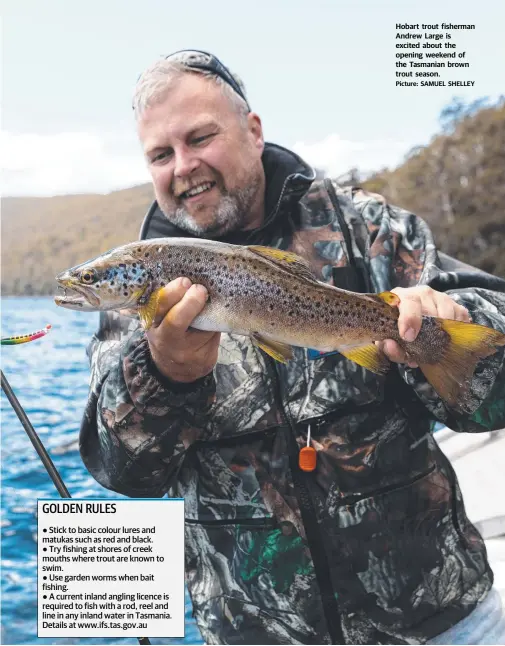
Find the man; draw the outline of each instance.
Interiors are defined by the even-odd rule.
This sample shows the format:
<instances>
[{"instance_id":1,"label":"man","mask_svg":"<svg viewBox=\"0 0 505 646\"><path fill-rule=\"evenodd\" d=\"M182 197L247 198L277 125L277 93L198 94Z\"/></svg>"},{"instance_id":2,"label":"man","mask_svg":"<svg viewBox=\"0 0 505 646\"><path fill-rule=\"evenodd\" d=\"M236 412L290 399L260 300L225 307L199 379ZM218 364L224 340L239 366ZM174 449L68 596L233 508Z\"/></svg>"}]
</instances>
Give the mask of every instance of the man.
<instances>
[{"instance_id":1,"label":"man","mask_svg":"<svg viewBox=\"0 0 505 646\"><path fill-rule=\"evenodd\" d=\"M447 630L459 630L466 617L476 626L482 612L500 615L483 541L466 516L454 471L431 435L437 419L456 430L475 432L505 427L503 349L477 365L466 414L449 409L392 340L382 345L394 365L385 379L334 353L323 357L298 347L291 362L278 365L245 337L193 330L190 323L206 304L207 290L182 276L165 287L153 328L144 334L137 321L109 313L102 314L100 330L91 342L92 385L81 433L82 458L100 484L131 497L173 496L185 498L187 583L198 625L206 643L346 643L351 644L424 643ZM357 291L393 290L401 297L399 331L408 342L418 334L422 314L475 322L505 331L505 296L497 291L468 287L468 275L442 272L429 227L419 218L355 187L343 189L330 180L315 180L313 170L292 152L264 142L260 117L249 109L242 84L213 56L200 52L178 52L148 69L139 79L133 103L139 132L157 198L142 227L141 237L193 236L289 249L307 259L319 280ZM309 442L318 452L315 471L303 472L298 465L299 450Z\"/></svg>"}]
</instances>

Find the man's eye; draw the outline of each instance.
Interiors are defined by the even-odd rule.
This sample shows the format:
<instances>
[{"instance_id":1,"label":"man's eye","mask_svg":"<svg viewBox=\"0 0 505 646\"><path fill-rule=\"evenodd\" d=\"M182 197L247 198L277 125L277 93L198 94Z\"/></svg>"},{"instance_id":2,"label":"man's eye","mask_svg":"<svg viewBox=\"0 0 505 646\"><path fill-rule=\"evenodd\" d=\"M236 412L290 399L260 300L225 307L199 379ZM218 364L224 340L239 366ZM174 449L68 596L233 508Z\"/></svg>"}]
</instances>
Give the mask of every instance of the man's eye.
<instances>
[{"instance_id":1,"label":"man's eye","mask_svg":"<svg viewBox=\"0 0 505 646\"><path fill-rule=\"evenodd\" d=\"M156 162L161 161L171 156L172 152L171 150L167 150L158 154L152 158L151 159L151 163L155 163Z\"/></svg>"},{"instance_id":2,"label":"man's eye","mask_svg":"<svg viewBox=\"0 0 505 646\"><path fill-rule=\"evenodd\" d=\"M213 134L210 134L202 136L193 138L192 140L192 144L198 145L208 140L214 136Z\"/></svg>"}]
</instances>

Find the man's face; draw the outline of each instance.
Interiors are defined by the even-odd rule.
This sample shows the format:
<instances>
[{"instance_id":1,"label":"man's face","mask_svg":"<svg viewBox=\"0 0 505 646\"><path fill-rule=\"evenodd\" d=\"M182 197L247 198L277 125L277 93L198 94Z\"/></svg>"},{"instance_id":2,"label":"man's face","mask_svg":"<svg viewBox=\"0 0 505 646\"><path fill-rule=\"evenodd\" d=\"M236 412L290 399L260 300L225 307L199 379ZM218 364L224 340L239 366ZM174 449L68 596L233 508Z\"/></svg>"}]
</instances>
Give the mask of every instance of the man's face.
<instances>
[{"instance_id":1,"label":"man's face","mask_svg":"<svg viewBox=\"0 0 505 646\"><path fill-rule=\"evenodd\" d=\"M261 158L264 145L261 123L257 115L250 113L246 120L237 113L233 104L213 81L196 74L187 74L176 81L162 101L146 109L138 123L139 135L152 177L156 198L161 209L171 222L196 236L217 237L234 230L252 228L261 224L264 193L264 174Z\"/></svg>"}]
</instances>

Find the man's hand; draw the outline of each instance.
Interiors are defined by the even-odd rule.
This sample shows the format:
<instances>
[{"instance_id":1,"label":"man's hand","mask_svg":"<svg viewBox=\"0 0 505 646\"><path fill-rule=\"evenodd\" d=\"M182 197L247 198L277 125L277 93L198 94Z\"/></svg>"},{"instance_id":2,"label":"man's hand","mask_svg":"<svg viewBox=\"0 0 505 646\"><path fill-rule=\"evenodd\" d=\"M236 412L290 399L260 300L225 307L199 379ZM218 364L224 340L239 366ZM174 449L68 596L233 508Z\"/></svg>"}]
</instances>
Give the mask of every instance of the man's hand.
<instances>
[{"instance_id":1,"label":"man's hand","mask_svg":"<svg viewBox=\"0 0 505 646\"><path fill-rule=\"evenodd\" d=\"M217 361L220 338L220 332L207 332L188 329L196 316L204 309L208 296L207 290L201 285L192 284L188 278L178 278L167 285L161 294L153 325L146 333L152 357L159 371L173 381L189 383L210 373Z\"/></svg>"},{"instance_id":2,"label":"man's hand","mask_svg":"<svg viewBox=\"0 0 505 646\"><path fill-rule=\"evenodd\" d=\"M456 303L451 297L444 293L436 291L427 286L420 286L409 288L397 288L390 290L400 298L398 327L400 336L406 341L411 342L416 338L420 330L422 322L422 315L432 316L466 322L471 322L471 318L466 308ZM395 341L388 339L377 344L392 362L406 363L405 353ZM407 363L411 367L417 367L416 363Z\"/></svg>"}]
</instances>

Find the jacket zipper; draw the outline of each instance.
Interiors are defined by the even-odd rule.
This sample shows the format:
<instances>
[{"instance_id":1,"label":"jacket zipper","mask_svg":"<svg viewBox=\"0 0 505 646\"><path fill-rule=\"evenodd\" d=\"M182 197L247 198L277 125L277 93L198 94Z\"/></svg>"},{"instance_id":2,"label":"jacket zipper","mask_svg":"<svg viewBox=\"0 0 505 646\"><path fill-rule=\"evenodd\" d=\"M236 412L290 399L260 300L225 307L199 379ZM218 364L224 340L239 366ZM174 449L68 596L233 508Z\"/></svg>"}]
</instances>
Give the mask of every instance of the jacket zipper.
<instances>
[{"instance_id":1,"label":"jacket zipper","mask_svg":"<svg viewBox=\"0 0 505 646\"><path fill-rule=\"evenodd\" d=\"M341 498L339 505L339 507L343 507L356 504L358 502L365 499L381 495L408 487L428 476L436 470L436 464L433 464L430 468L403 483L397 483L381 487L370 491L370 492L362 494L350 494Z\"/></svg>"},{"instance_id":2,"label":"jacket zipper","mask_svg":"<svg viewBox=\"0 0 505 646\"><path fill-rule=\"evenodd\" d=\"M257 528L259 529L275 527L277 523L276 519L272 517L262 517L260 518L250 518L214 519L205 520L197 519L185 519L185 523L192 525L213 526L236 525L253 528Z\"/></svg>"},{"instance_id":3,"label":"jacket zipper","mask_svg":"<svg viewBox=\"0 0 505 646\"><path fill-rule=\"evenodd\" d=\"M324 614L330 636L333 644L345 644L344 638L340 621L340 615L329 573L329 566L321 534L317 524L317 520L314 508L310 498L307 481L312 476L299 470L298 459L299 448L295 438L295 428L293 423L286 411L283 404L279 378L274 360L267 356L266 360L271 369L274 379L277 399L282 418L291 431L291 441L289 445L289 457L294 487L299 505L308 543L310 548L315 571L316 580L320 590Z\"/></svg>"}]
</instances>

